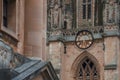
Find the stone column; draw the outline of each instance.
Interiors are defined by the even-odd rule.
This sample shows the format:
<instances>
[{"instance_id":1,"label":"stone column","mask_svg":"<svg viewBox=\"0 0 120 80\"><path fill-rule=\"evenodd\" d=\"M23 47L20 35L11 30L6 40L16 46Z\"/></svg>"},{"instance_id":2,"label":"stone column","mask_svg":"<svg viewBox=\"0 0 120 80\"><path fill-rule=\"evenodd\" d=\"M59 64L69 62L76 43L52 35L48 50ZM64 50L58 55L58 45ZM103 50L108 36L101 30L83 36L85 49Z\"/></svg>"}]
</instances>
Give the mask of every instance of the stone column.
<instances>
[{"instance_id":1,"label":"stone column","mask_svg":"<svg viewBox=\"0 0 120 80\"><path fill-rule=\"evenodd\" d=\"M25 44L24 52L26 56L32 57L45 58L46 50L46 23L47 25L46 16L47 11L46 8L47 7L46 4L47 4L46 0L25 0L25 40L24 44Z\"/></svg>"}]
</instances>

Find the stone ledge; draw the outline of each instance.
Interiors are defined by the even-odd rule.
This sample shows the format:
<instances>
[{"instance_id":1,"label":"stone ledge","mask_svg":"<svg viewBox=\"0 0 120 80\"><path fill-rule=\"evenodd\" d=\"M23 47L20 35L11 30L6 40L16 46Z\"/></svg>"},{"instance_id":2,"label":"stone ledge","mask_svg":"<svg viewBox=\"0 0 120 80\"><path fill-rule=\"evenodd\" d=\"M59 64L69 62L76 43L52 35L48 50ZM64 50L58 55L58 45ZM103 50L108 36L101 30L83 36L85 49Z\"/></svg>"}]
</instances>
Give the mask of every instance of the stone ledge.
<instances>
[{"instance_id":1,"label":"stone ledge","mask_svg":"<svg viewBox=\"0 0 120 80\"><path fill-rule=\"evenodd\" d=\"M114 36L120 36L120 32L116 30L117 31L107 31L103 33L104 38L105 37Z\"/></svg>"},{"instance_id":2,"label":"stone ledge","mask_svg":"<svg viewBox=\"0 0 120 80\"><path fill-rule=\"evenodd\" d=\"M74 35L70 36L71 35L67 36L64 36L58 35L56 36L51 36L48 38L48 42L59 41L59 37L60 38L66 41L66 42L70 42L75 41L75 39L76 35L72 36ZM102 38L102 34L94 34L93 37L94 35L94 39L101 39Z\"/></svg>"},{"instance_id":3,"label":"stone ledge","mask_svg":"<svg viewBox=\"0 0 120 80\"><path fill-rule=\"evenodd\" d=\"M116 70L117 69L117 65L115 64L111 64L113 65L105 65L104 70Z\"/></svg>"}]
</instances>

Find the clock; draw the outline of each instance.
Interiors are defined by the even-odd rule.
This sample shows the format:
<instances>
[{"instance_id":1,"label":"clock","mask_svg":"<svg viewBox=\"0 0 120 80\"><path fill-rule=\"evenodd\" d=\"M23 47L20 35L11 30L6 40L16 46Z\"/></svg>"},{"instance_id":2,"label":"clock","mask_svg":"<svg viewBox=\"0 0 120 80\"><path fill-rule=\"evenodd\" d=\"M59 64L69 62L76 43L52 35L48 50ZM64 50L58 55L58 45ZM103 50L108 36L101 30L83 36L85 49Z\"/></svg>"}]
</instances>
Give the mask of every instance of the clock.
<instances>
[{"instance_id":1,"label":"clock","mask_svg":"<svg viewBox=\"0 0 120 80\"><path fill-rule=\"evenodd\" d=\"M90 47L93 43L94 39L92 33L90 31L86 30L82 30L78 32L75 38L75 43L78 48L82 49L86 49Z\"/></svg>"}]
</instances>

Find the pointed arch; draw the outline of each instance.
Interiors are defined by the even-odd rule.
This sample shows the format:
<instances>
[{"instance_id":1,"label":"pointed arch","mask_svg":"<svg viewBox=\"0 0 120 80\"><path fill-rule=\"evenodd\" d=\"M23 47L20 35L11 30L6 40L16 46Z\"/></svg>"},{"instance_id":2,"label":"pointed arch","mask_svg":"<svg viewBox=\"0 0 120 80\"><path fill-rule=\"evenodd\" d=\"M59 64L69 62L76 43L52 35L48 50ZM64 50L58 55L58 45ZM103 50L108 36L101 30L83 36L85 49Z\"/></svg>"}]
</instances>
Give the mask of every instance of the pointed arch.
<instances>
[{"instance_id":1,"label":"pointed arch","mask_svg":"<svg viewBox=\"0 0 120 80\"><path fill-rule=\"evenodd\" d=\"M83 79L88 80L95 80L93 79L98 80L100 80L100 73L98 60L92 55L88 52L86 51L82 53L75 59L75 61L73 63L71 70L72 77L76 79L74 80L85 80ZM87 78L89 79L86 79Z\"/></svg>"}]
</instances>

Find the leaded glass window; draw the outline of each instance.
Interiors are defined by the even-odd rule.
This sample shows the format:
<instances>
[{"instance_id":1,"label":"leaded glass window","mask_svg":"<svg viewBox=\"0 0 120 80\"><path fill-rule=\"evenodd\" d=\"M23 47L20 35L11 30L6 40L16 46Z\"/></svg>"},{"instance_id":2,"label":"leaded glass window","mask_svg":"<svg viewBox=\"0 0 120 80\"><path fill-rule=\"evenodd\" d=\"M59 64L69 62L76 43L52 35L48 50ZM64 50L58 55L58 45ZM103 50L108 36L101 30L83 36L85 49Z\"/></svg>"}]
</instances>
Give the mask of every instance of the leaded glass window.
<instances>
[{"instance_id":1,"label":"leaded glass window","mask_svg":"<svg viewBox=\"0 0 120 80\"><path fill-rule=\"evenodd\" d=\"M100 80L99 77L99 73L96 66L93 62L93 61L88 58L86 58L83 60L82 61L79 66L78 75L77 80Z\"/></svg>"}]
</instances>

